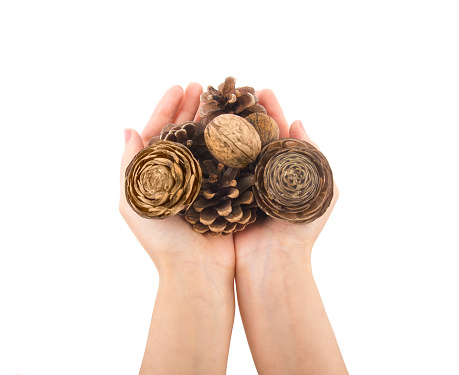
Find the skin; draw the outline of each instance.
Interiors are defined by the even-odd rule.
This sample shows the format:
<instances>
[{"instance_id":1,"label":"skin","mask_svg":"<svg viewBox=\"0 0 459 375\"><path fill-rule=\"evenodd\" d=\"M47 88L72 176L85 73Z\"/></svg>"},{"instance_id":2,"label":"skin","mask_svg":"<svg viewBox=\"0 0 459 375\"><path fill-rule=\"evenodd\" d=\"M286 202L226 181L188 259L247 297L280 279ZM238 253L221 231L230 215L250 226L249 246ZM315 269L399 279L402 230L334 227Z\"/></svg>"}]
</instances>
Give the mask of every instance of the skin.
<instances>
[{"instance_id":1,"label":"skin","mask_svg":"<svg viewBox=\"0 0 459 375\"><path fill-rule=\"evenodd\" d=\"M162 220L152 220L141 218L128 206L124 193L124 172L131 159L169 122L180 123L193 119L196 114L202 89L199 84L190 84L185 91L176 85L166 92L156 107L150 119L140 135L134 130L127 130L125 136L127 140L121 164L120 186L121 190L119 208L123 217L156 266L160 280L144 356L139 374L225 374L234 315L234 281L235 257L232 237L213 238L196 233L184 219L177 216Z\"/></svg>"},{"instance_id":2,"label":"skin","mask_svg":"<svg viewBox=\"0 0 459 375\"><path fill-rule=\"evenodd\" d=\"M171 87L163 96L140 135L133 128L125 131L125 148L121 163L119 208L123 217L156 266L160 280L140 374L224 374L226 368L235 307L234 280L237 288L240 311L247 337L257 369L260 374L347 374L338 346L313 279L310 260L312 247L326 222L338 197L336 184L333 202L325 214L311 224L301 225L270 219L260 220L233 236L215 238L196 233L184 219L178 216L162 220L152 220L139 217L128 205L124 193L124 172L131 159L169 122L178 124L191 120L199 120L199 97L203 90L198 83L190 83L185 91L179 86ZM311 141L297 120L289 127L278 101L271 90L256 92L260 102L279 125L281 139L288 136Z\"/></svg>"},{"instance_id":3,"label":"skin","mask_svg":"<svg viewBox=\"0 0 459 375\"><path fill-rule=\"evenodd\" d=\"M311 259L312 248L329 217L340 194L335 183L334 188L334 197L329 208L323 216L309 224L295 224L267 217L256 222L234 236L236 260L236 284L239 308L250 348L259 374L348 374L312 274ZM290 137L304 140L319 148L307 135L300 121L296 121L289 127L281 108L273 92L269 90L264 90L258 93L260 103L267 109L269 115L275 119L279 127L280 138Z\"/></svg>"}]
</instances>

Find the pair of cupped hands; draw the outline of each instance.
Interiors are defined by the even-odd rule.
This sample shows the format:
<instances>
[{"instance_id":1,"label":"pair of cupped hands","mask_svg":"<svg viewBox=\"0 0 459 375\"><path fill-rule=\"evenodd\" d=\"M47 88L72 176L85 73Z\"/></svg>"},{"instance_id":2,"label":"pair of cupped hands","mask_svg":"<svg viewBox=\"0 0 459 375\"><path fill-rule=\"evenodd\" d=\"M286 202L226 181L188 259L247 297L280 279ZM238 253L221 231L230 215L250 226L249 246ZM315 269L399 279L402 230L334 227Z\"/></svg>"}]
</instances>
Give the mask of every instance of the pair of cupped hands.
<instances>
[{"instance_id":1,"label":"pair of cupped hands","mask_svg":"<svg viewBox=\"0 0 459 375\"><path fill-rule=\"evenodd\" d=\"M197 83L190 83L184 91L180 86L172 86L162 97L140 135L133 129L125 129L125 148L121 163L120 194L119 208L123 217L156 266L160 276L166 272L174 272L183 268L210 267L215 271L235 276L236 267L241 263L250 268L262 267L266 260L266 248L278 253L271 255L280 257L288 253L289 259L310 259L312 247L329 217L338 197L338 190L335 183L333 201L325 214L310 224L296 224L270 218L260 218L254 223L249 225L242 231L229 236L212 237L195 232L190 224L178 215L163 220L147 219L138 216L127 203L124 188L126 168L135 155L146 146L151 138L158 135L163 127L169 123L180 124L187 121L199 121L200 96L204 89ZM267 112L278 124L280 138L291 137L307 141L317 147L310 139L300 121L295 121L289 126L278 101L272 90L264 89L256 92L260 104L266 108Z\"/></svg>"}]
</instances>

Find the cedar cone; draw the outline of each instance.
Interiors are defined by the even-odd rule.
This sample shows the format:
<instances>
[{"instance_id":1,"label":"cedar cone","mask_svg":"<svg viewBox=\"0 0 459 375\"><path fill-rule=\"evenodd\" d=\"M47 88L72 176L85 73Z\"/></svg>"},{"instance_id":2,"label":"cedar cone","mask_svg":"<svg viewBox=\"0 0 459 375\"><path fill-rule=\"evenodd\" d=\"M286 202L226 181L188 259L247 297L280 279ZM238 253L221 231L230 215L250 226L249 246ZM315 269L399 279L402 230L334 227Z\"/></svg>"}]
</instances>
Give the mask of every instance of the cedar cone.
<instances>
[{"instance_id":1,"label":"cedar cone","mask_svg":"<svg viewBox=\"0 0 459 375\"><path fill-rule=\"evenodd\" d=\"M200 166L187 147L179 143L168 141L158 141L141 150L133 159L125 170L125 190L126 200L135 212L142 217L149 218L163 218L174 215L187 208L196 199L201 187L202 174Z\"/></svg>"},{"instance_id":2,"label":"cedar cone","mask_svg":"<svg viewBox=\"0 0 459 375\"><path fill-rule=\"evenodd\" d=\"M185 218L189 223L193 225L194 230L200 233L207 233L212 236L229 235L234 232L242 230L249 224L253 223L256 219L256 214L257 206L251 188L255 181L255 176L247 169L243 171L241 170L227 167L220 163L215 159L203 161L201 167L203 174L203 180L200 193L198 197L191 207L185 212Z\"/></svg>"},{"instance_id":3,"label":"cedar cone","mask_svg":"<svg viewBox=\"0 0 459 375\"><path fill-rule=\"evenodd\" d=\"M166 140L183 144L190 149L195 157L197 157L207 151L204 135L205 126L200 122L187 121L179 125L171 123L167 125L161 130L160 135L152 138L149 142L150 145L161 140Z\"/></svg>"},{"instance_id":4,"label":"cedar cone","mask_svg":"<svg viewBox=\"0 0 459 375\"><path fill-rule=\"evenodd\" d=\"M247 86L238 88L235 88L235 78L231 77L227 77L223 83L219 85L217 91L213 86L208 86L207 91L201 94L201 101L205 103L200 109L201 122L206 125L216 117L222 114L235 114L242 117L246 117L252 113L266 113L265 108L257 103L258 99L255 94L255 89Z\"/></svg>"},{"instance_id":5,"label":"cedar cone","mask_svg":"<svg viewBox=\"0 0 459 375\"><path fill-rule=\"evenodd\" d=\"M330 205L333 195L333 178L331 169L325 156L313 146L307 142L291 138L286 138L269 143L262 151L255 171L256 181L253 190L255 198L260 208L268 215L274 218L286 220L297 223L309 223L322 216Z\"/></svg>"}]
</instances>

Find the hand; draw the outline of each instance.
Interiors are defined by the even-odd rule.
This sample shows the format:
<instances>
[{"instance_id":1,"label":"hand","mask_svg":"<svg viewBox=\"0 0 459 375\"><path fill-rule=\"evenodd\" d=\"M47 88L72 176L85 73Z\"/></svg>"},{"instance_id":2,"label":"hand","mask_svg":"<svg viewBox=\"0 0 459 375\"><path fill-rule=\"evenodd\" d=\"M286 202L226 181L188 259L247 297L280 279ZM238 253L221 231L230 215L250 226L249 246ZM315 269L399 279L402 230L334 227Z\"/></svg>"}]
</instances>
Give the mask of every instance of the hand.
<instances>
[{"instance_id":1,"label":"hand","mask_svg":"<svg viewBox=\"0 0 459 375\"><path fill-rule=\"evenodd\" d=\"M236 256L236 262L240 264L244 262L254 267L263 267L265 263L267 253L267 249L276 249L276 254L268 253L273 256L277 255L281 257L283 253L288 252L288 259L291 259L292 255L297 255L303 258L310 258L312 247L318 237L329 217L338 198L339 193L336 183L334 183L334 196L330 206L324 215L310 224L296 224L281 220L277 220L269 217L259 219L253 224L247 226L245 230L238 232L234 235L234 239ZM284 138L288 137L300 139L308 142L319 148L309 137L306 133L300 121L293 122L290 129L277 99L271 90L263 90L256 93L259 99L259 103L265 107L269 115L275 119L279 127L280 138Z\"/></svg>"},{"instance_id":2,"label":"hand","mask_svg":"<svg viewBox=\"0 0 459 375\"><path fill-rule=\"evenodd\" d=\"M147 145L150 139L159 134L162 128L169 123L181 124L186 121L199 120L198 110L202 88L198 83L191 83L183 93L182 87L176 86L169 89L164 95L158 104L140 136L135 130L127 129L125 149L121 164L121 189L119 208L123 217L139 241L145 249L155 264L161 276L164 270L176 266L189 268L206 266L213 270L234 276L235 259L232 236L215 238L195 232L190 224L185 221L181 216L175 216L162 220L142 218L135 213L128 204L125 197L124 182L125 170L129 163L136 154Z\"/></svg>"},{"instance_id":3,"label":"hand","mask_svg":"<svg viewBox=\"0 0 459 375\"><path fill-rule=\"evenodd\" d=\"M126 201L124 190L124 178L126 168L134 156L147 145L150 139L159 134L161 129L169 123L181 124L186 121L198 120L197 114L202 88L199 84L191 83L184 92L181 87L175 86L166 92L156 107L141 136L134 130L127 130L125 134L126 142L121 164L121 190L119 207L122 215L139 241L154 262L160 276L159 285L140 374L182 374L198 373L221 374L225 373L234 316L234 278L235 260L232 236L215 238L195 232L190 224L178 215L163 220L142 218L133 211ZM180 353L178 361L176 353Z\"/></svg>"},{"instance_id":4,"label":"hand","mask_svg":"<svg viewBox=\"0 0 459 375\"><path fill-rule=\"evenodd\" d=\"M259 373L268 374L347 374L333 331L327 317L317 288L313 278L310 258L312 247L328 219L338 197L338 189L334 184L334 196L330 206L323 216L309 224L296 224L267 217L260 219L234 235L236 262L236 272L235 277L239 309L248 341L255 364ZM312 143L298 120L289 127L277 100L271 90L262 90L258 95L260 103L266 108L269 115L275 119L279 126L280 138L292 137Z\"/></svg>"}]
</instances>

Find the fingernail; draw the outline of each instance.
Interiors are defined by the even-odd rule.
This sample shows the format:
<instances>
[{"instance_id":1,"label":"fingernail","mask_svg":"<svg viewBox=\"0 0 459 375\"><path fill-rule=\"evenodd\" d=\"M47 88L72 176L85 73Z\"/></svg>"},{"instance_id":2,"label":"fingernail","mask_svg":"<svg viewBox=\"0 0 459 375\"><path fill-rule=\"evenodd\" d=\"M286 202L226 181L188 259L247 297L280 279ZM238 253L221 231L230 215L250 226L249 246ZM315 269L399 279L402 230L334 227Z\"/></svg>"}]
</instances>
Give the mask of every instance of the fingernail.
<instances>
[{"instance_id":1,"label":"fingernail","mask_svg":"<svg viewBox=\"0 0 459 375\"><path fill-rule=\"evenodd\" d=\"M131 130L129 129L125 129L124 132L125 143L127 143L131 137Z\"/></svg>"}]
</instances>

